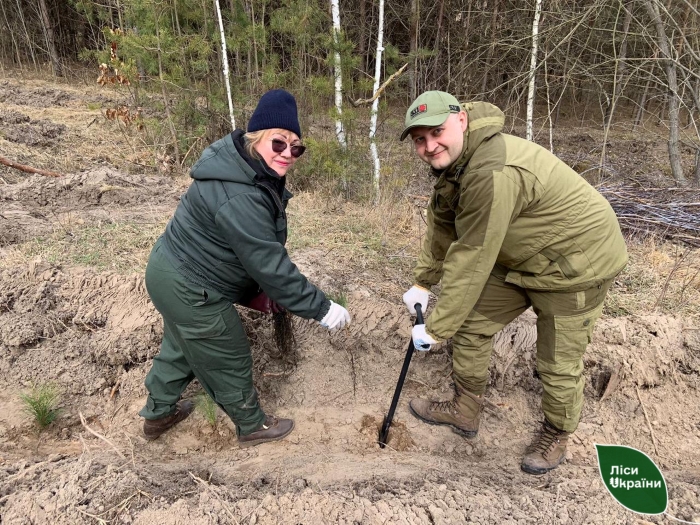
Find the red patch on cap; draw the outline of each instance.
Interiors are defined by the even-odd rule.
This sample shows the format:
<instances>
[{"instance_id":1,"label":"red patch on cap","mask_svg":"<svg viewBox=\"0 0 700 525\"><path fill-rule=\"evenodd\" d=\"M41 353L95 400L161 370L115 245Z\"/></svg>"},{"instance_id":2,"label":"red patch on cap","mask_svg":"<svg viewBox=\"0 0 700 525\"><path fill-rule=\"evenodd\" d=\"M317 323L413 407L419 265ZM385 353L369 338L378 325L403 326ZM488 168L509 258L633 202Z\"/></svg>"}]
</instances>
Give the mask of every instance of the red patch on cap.
<instances>
[{"instance_id":1,"label":"red patch on cap","mask_svg":"<svg viewBox=\"0 0 700 525\"><path fill-rule=\"evenodd\" d=\"M427 104L421 104L413 109L410 114L410 118L412 119L421 114L427 111Z\"/></svg>"}]
</instances>

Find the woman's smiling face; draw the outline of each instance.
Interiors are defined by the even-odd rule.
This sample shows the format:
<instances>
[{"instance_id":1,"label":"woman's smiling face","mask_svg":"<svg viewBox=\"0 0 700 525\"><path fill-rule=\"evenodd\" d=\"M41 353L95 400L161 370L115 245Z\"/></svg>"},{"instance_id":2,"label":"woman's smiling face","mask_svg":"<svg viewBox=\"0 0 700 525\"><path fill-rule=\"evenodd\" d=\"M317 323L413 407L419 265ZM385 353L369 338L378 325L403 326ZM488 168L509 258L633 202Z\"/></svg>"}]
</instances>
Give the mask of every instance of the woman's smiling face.
<instances>
[{"instance_id":1,"label":"woman's smiling face","mask_svg":"<svg viewBox=\"0 0 700 525\"><path fill-rule=\"evenodd\" d=\"M290 147L296 145L300 144L300 139L295 133L287 130L279 129L270 129L265 135L261 141L255 145L255 149L269 167L275 171L279 176L285 176L287 172L294 164L298 159L292 156ZM273 140L284 142L288 146L280 153L276 153L273 149Z\"/></svg>"}]
</instances>

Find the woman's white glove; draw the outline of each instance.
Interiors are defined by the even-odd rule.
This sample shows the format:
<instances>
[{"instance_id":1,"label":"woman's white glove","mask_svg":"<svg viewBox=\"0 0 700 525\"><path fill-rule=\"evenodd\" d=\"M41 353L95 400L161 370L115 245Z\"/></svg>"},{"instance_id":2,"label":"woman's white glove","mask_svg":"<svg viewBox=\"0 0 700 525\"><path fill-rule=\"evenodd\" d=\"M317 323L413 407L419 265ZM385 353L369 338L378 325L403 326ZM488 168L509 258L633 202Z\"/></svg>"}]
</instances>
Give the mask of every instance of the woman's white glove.
<instances>
[{"instance_id":1,"label":"woman's white glove","mask_svg":"<svg viewBox=\"0 0 700 525\"><path fill-rule=\"evenodd\" d=\"M322 326L331 330L338 328L342 328L351 322L351 318L349 312L342 306L330 300L330 307L327 313L320 322Z\"/></svg>"},{"instance_id":2,"label":"woman's white glove","mask_svg":"<svg viewBox=\"0 0 700 525\"><path fill-rule=\"evenodd\" d=\"M425 328L426 324L417 324L412 329L412 337L415 349L419 351L429 351L432 345L438 343L435 339L427 333Z\"/></svg>"},{"instance_id":3,"label":"woman's white glove","mask_svg":"<svg viewBox=\"0 0 700 525\"><path fill-rule=\"evenodd\" d=\"M429 299L430 292L426 289L417 285L413 285L403 296L403 301L412 315L416 315L415 304L418 303L421 305L421 309L424 315L425 314Z\"/></svg>"}]
</instances>

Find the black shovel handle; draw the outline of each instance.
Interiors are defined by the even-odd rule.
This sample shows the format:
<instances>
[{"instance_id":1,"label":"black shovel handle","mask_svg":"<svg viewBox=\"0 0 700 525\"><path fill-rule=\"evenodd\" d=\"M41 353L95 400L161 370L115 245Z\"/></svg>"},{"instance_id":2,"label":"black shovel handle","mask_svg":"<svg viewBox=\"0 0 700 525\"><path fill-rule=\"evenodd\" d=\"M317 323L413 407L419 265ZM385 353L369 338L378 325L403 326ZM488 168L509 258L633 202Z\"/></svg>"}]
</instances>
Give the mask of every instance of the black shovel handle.
<instances>
[{"instance_id":1,"label":"black shovel handle","mask_svg":"<svg viewBox=\"0 0 700 525\"><path fill-rule=\"evenodd\" d=\"M389 411L383 422L379 436L379 445L382 449L385 447L388 434L400 396L414 350L413 338L411 337L410 341L397 384L392 400ZM415 325L424 324L424 321L420 303L416 303L414 307L416 311L416 320Z\"/></svg>"}]
</instances>

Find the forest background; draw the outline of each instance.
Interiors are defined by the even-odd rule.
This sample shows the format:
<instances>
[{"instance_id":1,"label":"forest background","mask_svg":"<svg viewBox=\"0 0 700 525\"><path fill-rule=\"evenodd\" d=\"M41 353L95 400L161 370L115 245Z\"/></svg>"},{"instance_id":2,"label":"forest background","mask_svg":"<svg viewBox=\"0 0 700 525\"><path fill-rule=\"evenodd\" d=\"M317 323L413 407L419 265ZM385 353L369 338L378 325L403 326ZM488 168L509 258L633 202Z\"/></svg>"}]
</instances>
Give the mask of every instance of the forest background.
<instances>
[{"instance_id":1,"label":"forest background","mask_svg":"<svg viewBox=\"0 0 700 525\"><path fill-rule=\"evenodd\" d=\"M505 109L510 132L528 123L528 136L551 148L560 121L598 126L603 132L597 146L597 161L576 165L575 159L564 159L598 181L617 172L608 160L608 133L613 126L621 133L651 133L668 142L668 166L659 174L673 186L700 181L700 133L696 122L700 104L700 10L694 0L588 0L582 1L440 0L433 2L417 0L214 0L8 0L0 3L0 60L4 75L16 70L43 72L75 82L111 83L128 93L128 105L107 109L104 114L125 124L136 123L140 144L148 145L153 155L136 163L185 170L206 146L229 131L234 118L239 127L245 123L261 93L280 86L292 91L299 101L311 160L301 164L295 175L297 189L321 183L348 196L379 196L379 170L367 160L367 142L376 134L367 107L379 84L406 66L404 75L396 76L378 100L379 125L400 124L404 109L417 94L430 89L448 90L462 100L487 100ZM229 77L233 110L230 116L225 76Z\"/></svg>"},{"instance_id":2,"label":"forest background","mask_svg":"<svg viewBox=\"0 0 700 525\"><path fill-rule=\"evenodd\" d=\"M448 0L0 0L0 520L3 524L182 523L192 524L405 523L655 524L700 521L700 209L699 166L700 11L695 0L576 1ZM528 311L495 336L487 405L478 439L472 443L442 427L425 425L408 414L411 398L451 398L451 343L414 355L385 450L377 447L378 430L389 406L410 337L411 321L400 298L408 287L423 235L431 182L425 166L398 136L411 98L428 89L448 90L464 101L482 99L500 106L506 114L506 131L539 142L594 184L613 206L626 237L630 263L615 280L585 359L585 411L563 466L540 478L520 472L522 454L539 425L541 384L535 376L536 316ZM208 144L247 122L262 92L281 86L297 96L307 152L289 176L289 249L292 260L315 285L346 302L354 320L341 334L330 334L313 322L295 319L296 352L286 355L276 349L272 319L241 307L240 312L253 348L255 381L266 411L297 421L290 439L249 449L239 448L231 420L206 399L195 380L184 395L202 402L194 415L154 443L142 438L144 380L162 340L162 319L150 301L142 278L149 254L191 180L186 173ZM669 515L640 517L617 503L601 482L595 443L621 443L649 454L668 483ZM41 430L21 399L43 385L60 393L58 418Z\"/></svg>"}]
</instances>

